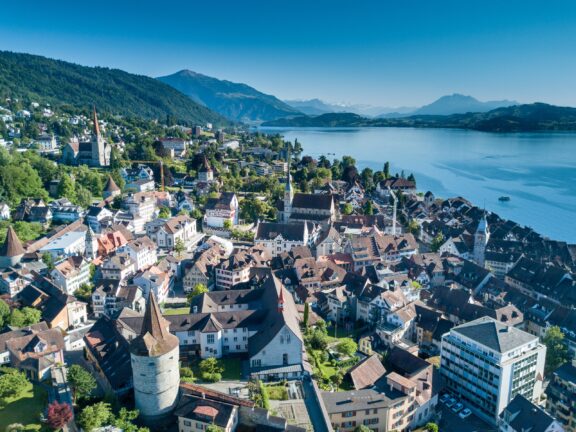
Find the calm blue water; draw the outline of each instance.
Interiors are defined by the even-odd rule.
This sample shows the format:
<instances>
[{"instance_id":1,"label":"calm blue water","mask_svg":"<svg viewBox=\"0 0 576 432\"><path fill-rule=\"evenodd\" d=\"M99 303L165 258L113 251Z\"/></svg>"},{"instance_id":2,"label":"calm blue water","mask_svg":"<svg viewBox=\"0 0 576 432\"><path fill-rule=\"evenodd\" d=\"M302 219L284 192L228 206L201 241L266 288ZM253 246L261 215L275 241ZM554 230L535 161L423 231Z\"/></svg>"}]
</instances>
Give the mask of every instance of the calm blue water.
<instances>
[{"instance_id":1,"label":"calm blue water","mask_svg":"<svg viewBox=\"0 0 576 432\"><path fill-rule=\"evenodd\" d=\"M416 177L419 191L431 190L438 196L443 198L460 195L504 217L533 228L537 231L552 238L576 243L576 133L537 133L495 134L471 131L439 129L377 128L314 129L308 128L296 129L266 128L262 131L283 134L287 140L299 139L306 153L316 158L324 153L329 159L350 155L356 159L359 168L381 169L385 161L390 161L392 174L405 169L407 176L411 171ZM511 196L511 202L499 202L498 197L504 195Z\"/></svg>"}]
</instances>

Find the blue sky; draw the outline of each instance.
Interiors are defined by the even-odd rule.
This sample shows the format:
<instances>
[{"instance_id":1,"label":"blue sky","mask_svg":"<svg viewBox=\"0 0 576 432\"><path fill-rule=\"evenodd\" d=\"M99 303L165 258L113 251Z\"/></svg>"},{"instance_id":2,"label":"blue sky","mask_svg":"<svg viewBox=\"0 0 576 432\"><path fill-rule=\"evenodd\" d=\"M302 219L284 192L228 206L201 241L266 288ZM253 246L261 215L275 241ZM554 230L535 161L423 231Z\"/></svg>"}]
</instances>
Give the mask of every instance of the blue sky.
<instances>
[{"instance_id":1,"label":"blue sky","mask_svg":"<svg viewBox=\"0 0 576 432\"><path fill-rule=\"evenodd\" d=\"M262 91L287 99L316 97L333 102L364 103L383 106L414 106L430 102L440 96L456 92L472 95L482 100L513 99L522 102L542 101L556 104L576 106L576 1L458 0L372 0L318 0L154 1L23 1L0 0L0 49L38 54L83 64L116 67L131 72L154 76L169 74L185 68L216 77L249 84Z\"/></svg>"}]
</instances>

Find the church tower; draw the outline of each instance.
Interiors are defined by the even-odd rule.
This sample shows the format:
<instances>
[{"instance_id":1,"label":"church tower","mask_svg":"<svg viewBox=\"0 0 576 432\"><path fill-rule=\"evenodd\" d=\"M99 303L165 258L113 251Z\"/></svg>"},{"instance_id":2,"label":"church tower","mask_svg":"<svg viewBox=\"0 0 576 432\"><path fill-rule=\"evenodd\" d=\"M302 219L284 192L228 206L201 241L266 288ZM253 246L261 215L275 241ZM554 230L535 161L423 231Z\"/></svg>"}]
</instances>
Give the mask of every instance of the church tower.
<instances>
[{"instance_id":1,"label":"church tower","mask_svg":"<svg viewBox=\"0 0 576 432\"><path fill-rule=\"evenodd\" d=\"M480 266L484 267L485 259L485 252L488 241L490 236L489 229L486 217L485 211L478 225L477 229L474 235L474 241L473 258L476 263Z\"/></svg>"},{"instance_id":2,"label":"church tower","mask_svg":"<svg viewBox=\"0 0 576 432\"><path fill-rule=\"evenodd\" d=\"M92 260L96 258L98 254L98 244L97 239L93 231L89 225L86 232L85 241L85 253L86 257Z\"/></svg>"},{"instance_id":3,"label":"church tower","mask_svg":"<svg viewBox=\"0 0 576 432\"><path fill-rule=\"evenodd\" d=\"M283 213L283 221L288 223L291 213L292 209L292 205L294 194L293 188L291 182L291 175L290 171L291 163L291 157L290 148L288 145L287 156L287 174L284 194L283 201L284 208Z\"/></svg>"},{"instance_id":4,"label":"church tower","mask_svg":"<svg viewBox=\"0 0 576 432\"><path fill-rule=\"evenodd\" d=\"M91 146L92 156L91 154L92 165L97 166L110 166L110 150L100 132L97 114L95 107L94 106L93 115L93 132L91 140Z\"/></svg>"},{"instance_id":5,"label":"church tower","mask_svg":"<svg viewBox=\"0 0 576 432\"><path fill-rule=\"evenodd\" d=\"M169 332L169 322L162 316L156 299L151 289L150 291L143 322L140 334L130 344L134 391L136 407L147 422L170 414L177 402L179 394L179 339Z\"/></svg>"}]
</instances>

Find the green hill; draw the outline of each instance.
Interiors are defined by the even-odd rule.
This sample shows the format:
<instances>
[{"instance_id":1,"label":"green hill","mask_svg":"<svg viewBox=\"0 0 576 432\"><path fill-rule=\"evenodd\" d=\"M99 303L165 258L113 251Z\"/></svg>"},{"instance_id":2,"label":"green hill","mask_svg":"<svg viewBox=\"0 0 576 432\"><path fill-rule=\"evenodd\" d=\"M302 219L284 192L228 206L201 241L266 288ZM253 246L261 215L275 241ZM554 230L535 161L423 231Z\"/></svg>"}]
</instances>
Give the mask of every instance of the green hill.
<instances>
[{"instance_id":1,"label":"green hill","mask_svg":"<svg viewBox=\"0 0 576 432\"><path fill-rule=\"evenodd\" d=\"M468 129L491 132L518 132L541 131L576 131L576 108L555 106L542 103L528 104L499 108L483 113L475 113L444 115L421 115L389 119L370 119L351 114L342 113L326 114L315 116L304 116L267 122L262 126L295 127L405 127L428 128L453 128Z\"/></svg>"},{"instance_id":2,"label":"green hill","mask_svg":"<svg viewBox=\"0 0 576 432\"><path fill-rule=\"evenodd\" d=\"M84 108L95 105L99 111L115 114L153 119L165 119L168 115L178 121L189 124L202 124L209 122L219 126L230 123L220 115L197 103L168 85L149 77L132 74L120 70L100 67L88 67L35 55L0 51L0 97L3 101L6 97L26 99L42 103L49 103L54 106L69 105L80 108Z\"/></svg>"}]
</instances>

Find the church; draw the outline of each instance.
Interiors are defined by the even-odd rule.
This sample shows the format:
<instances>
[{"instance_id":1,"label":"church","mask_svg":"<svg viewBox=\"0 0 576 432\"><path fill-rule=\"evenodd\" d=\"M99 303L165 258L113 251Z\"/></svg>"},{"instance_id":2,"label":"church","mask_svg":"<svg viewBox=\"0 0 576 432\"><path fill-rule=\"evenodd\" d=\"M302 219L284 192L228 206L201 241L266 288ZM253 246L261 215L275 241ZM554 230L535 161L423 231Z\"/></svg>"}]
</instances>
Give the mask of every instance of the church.
<instances>
[{"instance_id":1,"label":"church","mask_svg":"<svg viewBox=\"0 0 576 432\"><path fill-rule=\"evenodd\" d=\"M69 165L87 165L93 167L105 167L110 166L111 150L111 145L105 141L100 131L96 110L94 107L93 116L93 129L89 140L78 141L77 139L72 140L62 149L62 162Z\"/></svg>"},{"instance_id":2,"label":"church","mask_svg":"<svg viewBox=\"0 0 576 432\"><path fill-rule=\"evenodd\" d=\"M277 206L278 214L278 220L285 223L302 222L308 221L320 224L324 229L337 219L338 209L337 205L334 200L334 196L330 194L318 194L294 193L291 180L290 167L290 156L288 156L288 169L283 200L279 201Z\"/></svg>"}]
</instances>

